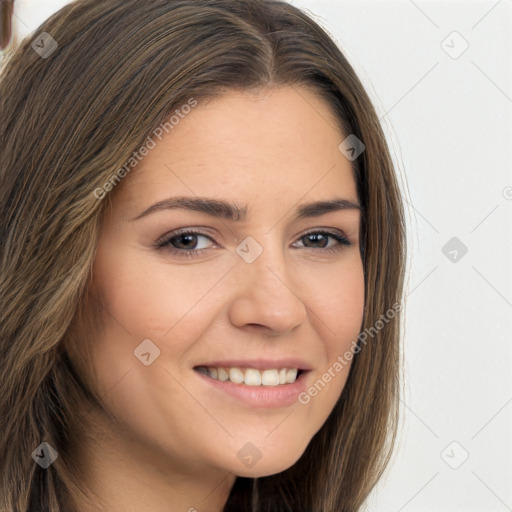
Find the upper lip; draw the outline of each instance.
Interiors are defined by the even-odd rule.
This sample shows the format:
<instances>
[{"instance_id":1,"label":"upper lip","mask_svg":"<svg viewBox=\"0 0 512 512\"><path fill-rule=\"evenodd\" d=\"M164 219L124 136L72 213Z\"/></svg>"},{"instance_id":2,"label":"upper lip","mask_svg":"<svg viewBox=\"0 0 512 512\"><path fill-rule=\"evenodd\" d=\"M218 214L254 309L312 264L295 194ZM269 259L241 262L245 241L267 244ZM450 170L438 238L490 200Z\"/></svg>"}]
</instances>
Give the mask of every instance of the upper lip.
<instances>
[{"instance_id":1,"label":"upper lip","mask_svg":"<svg viewBox=\"0 0 512 512\"><path fill-rule=\"evenodd\" d=\"M233 367L252 368L260 370L273 369L281 369L285 368L290 369L295 368L306 371L311 370L311 366L299 359L295 358L284 358L282 359L264 359L244 360L240 359L236 360L219 360L211 362L207 362L194 366L197 367L203 366L210 367Z\"/></svg>"}]
</instances>

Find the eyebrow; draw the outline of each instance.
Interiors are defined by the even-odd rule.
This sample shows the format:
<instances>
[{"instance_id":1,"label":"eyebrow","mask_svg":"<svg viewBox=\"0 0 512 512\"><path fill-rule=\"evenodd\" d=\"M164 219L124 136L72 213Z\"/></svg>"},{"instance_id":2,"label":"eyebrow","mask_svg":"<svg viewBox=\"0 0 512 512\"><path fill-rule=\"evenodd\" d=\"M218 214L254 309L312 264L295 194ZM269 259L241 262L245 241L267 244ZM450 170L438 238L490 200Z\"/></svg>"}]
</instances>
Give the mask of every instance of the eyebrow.
<instances>
[{"instance_id":1,"label":"eyebrow","mask_svg":"<svg viewBox=\"0 0 512 512\"><path fill-rule=\"evenodd\" d=\"M245 221L247 218L247 206L232 202L204 197L193 197L181 196L166 199L153 204L136 217L131 220L134 221L156 212L177 209L182 209L199 212L232 221ZM296 218L310 218L320 216L330 212L356 209L361 211L361 206L356 202L347 199L339 198L335 198L328 200L318 201L301 205L296 208Z\"/></svg>"}]
</instances>

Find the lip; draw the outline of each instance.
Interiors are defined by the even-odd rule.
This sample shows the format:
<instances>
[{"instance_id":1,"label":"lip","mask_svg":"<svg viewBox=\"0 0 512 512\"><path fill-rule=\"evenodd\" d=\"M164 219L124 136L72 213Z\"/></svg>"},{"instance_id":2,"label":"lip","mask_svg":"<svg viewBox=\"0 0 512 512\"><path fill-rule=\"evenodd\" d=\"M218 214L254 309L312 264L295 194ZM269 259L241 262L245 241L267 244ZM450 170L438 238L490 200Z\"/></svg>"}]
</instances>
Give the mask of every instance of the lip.
<instances>
[{"instance_id":1,"label":"lip","mask_svg":"<svg viewBox=\"0 0 512 512\"><path fill-rule=\"evenodd\" d=\"M296 368L299 370L307 371L311 370L311 366L306 363L306 362L296 358L285 358L281 359L272 359L274 360L267 359L241 360L223 360L205 363L201 363L194 366L195 367L203 366L210 367L219 367L230 368L234 367L245 368L252 368L260 370L273 369L281 369L286 368L291 369Z\"/></svg>"},{"instance_id":2,"label":"lip","mask_svg":"<svg viewBox=\"0 0 512 512\"><path fill-rule=\"evenodd\" d=\"M250 386L243 384L239 384L228 381L221 381L210 377L194 370L194 371L206 384L211 386L215 389L234 398L240 403L253 408L281 408L290 406L298 401L298 395L306 390L307 387L306 378L310 372L305 371L299 375L294 383L274 386ZM293 369L297 366L291 366Z\"/></svg>"}]
</instances>

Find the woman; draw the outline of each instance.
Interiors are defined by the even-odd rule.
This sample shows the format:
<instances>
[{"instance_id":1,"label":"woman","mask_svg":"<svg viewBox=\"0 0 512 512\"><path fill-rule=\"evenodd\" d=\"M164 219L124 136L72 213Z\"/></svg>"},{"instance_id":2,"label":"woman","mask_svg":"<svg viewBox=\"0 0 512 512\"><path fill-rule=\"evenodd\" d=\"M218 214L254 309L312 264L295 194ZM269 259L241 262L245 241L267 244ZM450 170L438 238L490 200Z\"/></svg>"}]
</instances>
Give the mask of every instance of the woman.
<instances>
[{"instance_id":1,"label":"woman","mask_svg":"<svg viewBox=\"0 0 512 512\"><path fill-rule=\"evenodd\" d=\"M282 1L221 0L77 0L54 15L10 57L0 76L3 154L1 165L2 309L0 443L2 511L66 511L358 511L388 463L396 434L399 391L399 319L405 252L402 203L390 155L373 106L349 63L325 32L300 10Z\"/></svg>"}]
</instances>

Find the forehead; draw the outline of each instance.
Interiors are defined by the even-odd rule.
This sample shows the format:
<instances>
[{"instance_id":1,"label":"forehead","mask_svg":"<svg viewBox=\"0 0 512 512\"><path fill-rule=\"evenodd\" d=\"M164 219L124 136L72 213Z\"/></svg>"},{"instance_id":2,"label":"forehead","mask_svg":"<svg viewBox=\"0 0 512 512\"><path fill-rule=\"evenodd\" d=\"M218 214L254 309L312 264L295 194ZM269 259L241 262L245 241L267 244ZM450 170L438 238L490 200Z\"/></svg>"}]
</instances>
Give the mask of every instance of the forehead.
<instances>
[{"instance_id":1,"label":"forehead","mask_svg":"<svg viewBox=\"0 0 512 512\"><path fill-rule=\"evenodd\" d=\"M164 133L162 140L155 139L156 145L138 165L123 185L122 199L140 204L144 199L159 200L170 195L192 195L228 197L250 203L263 199L267 200L296 202L307 193L312 200L316 194L323 197L330 192L345 195L349 199L357 199L352 164L337 148L346 136L339 128L339 123L327 102L309 89L288 86L257 93L231 91L213 100L203 103L199 102L176 122L168 133Z\"/></svg>"}]
</instances>

